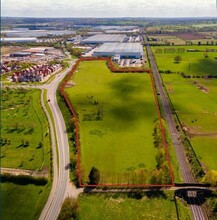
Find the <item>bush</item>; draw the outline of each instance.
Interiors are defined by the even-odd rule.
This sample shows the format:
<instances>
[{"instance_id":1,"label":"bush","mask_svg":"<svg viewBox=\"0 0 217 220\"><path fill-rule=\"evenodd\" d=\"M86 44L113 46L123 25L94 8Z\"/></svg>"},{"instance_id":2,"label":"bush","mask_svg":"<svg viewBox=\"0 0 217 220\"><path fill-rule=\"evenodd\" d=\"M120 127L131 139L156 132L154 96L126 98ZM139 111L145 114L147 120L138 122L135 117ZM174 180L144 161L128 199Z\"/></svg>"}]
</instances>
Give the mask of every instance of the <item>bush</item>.
<instances>
[{"instance_id":1,"label":"bush","mask_svg":"<svg viewBox=\"0 0 217 220\"><path fill-rule=\"evenodd\" d=\"M65 220L76 219L78 215L79 205L78 206L78 201L75 199L71 198L67 197L69 198L66 198L63 204L59 215L57 219L60 220Z\"/></svg>"},{"instance_id":2,"label":"bush","mask_svg":"<svg viewBox=\"0 0 217 220\"><path fill-rule=\"evenodd\" d=\"M39 185L46 185L48 181L45 177L34 177L26 175L19 175L17 176L6 173L7 174L0 174L0 182L2 183L6 182L10 182L18 185L26 185L30 184Z\"/></svg>"},{"instance_id":3,"label":"bush","mask_svg":"<svg viewBox=\"0 0 217 220\"><path fill-rule=\"evenodd\" d=\"M99 182L100 178L100 174L98 169L94 167L92 167L92 168L88 177L89 177L89 184L92 185L97 185Z\"/></svg>"}]
</instances>

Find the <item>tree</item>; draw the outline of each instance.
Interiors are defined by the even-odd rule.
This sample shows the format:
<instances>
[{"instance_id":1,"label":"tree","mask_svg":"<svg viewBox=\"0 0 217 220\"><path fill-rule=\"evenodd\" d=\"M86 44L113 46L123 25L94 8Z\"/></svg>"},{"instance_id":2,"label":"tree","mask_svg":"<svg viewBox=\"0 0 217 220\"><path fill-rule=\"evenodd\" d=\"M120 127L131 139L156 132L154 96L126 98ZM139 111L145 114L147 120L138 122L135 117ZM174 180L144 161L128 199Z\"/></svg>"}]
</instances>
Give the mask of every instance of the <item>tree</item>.
<instances>
[{"instance_id":1,"label":"tree","mask_svg":"<svg viewBox=\"0 0 217 220\"><path fill-rule=\"evenodd\" d=\"M88 177L89 177L89 184L93 185L97 185L99 182L100 178L100 174L98 169L94 167L92 167L92 168Z\"/></svg>"},{"instance_id":2,"label":"tree","mask_svg":"<svg viewBox=\"0 0 217 220\"><path fill-rule=\"evenodd\" d=\"M181 56L177 55L174 59L174 62L177 63L181 62L182 60Z\"/></svg>"},{"instance_id":3,"label":"tree","mask_svg":"<svg viewBox=\"0 0 217 220\"><path fill-rule=\"evenodd\" d=\"M213 170L211 170L207 172L202 181L206 183L209 183L213 186L217 186L217 171Z\"/></svg>"},{"instance_id":4,"label":"tree","mask_svg":"<svg viewBox=\"0 0 217 220\"><path fill-rule=\"evenodd\" d=\"M62 206L61 211L58 217L58 220L62 220L75 219L77 218L79 209L78 201L75 199L71 198L67 197L69 198L66 198Z\"/></svg>"}]
</instances>

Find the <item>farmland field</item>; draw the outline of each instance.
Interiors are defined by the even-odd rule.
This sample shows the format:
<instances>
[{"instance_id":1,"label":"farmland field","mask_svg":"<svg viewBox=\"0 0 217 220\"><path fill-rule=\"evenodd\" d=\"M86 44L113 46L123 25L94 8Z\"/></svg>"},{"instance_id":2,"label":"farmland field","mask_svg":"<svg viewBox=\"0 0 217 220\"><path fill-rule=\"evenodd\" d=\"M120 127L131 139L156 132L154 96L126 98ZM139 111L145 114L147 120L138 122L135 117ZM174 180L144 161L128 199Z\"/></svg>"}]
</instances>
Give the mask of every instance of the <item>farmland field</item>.
<instances>
[{"instance_id":1,"label":"farmland field","mask_svg":"<svg viewBox=\"0 0 217 220\"><path fill-rule=\"evenodd\" d=\"M79 120L81 159L81 171L83 183L87 183L90 170L93 166L100 170L100 183L103 184L133 183L135 181L129 179L133 172L139 172L143 170L152 171L156 166L155 156L157 152L153 143L154 139L152 135L156 122L158 119L154 97L151 86L150 76L147 74L131 73L123 74L110 72L104 61L90 61L80 63L78 70L71 79L75 86L65 89L70 101L76 112Z\"/></svg>"},{"instance_id":2,"label":"farmland field","mask_svg":"<svg viewBox=\"0 0 217 220\"><path fill-rule=\"evenodd\" d=\"M186 74L186 75L197 76L206 76L208 75L217 76L216 68L217 64L217 52L209 52L205 53L206 49L212 49L217 50L217 46L166 46L168 47L165 46L161 47L152 47L158 67L159 71L165 71L169 70L173 72L182 72ZM174 58L178 55L181 57L182 61L178 63L174 62ZM187 52L188 49L192 49L201 50L200 52ZM178 52L179 49L184 49L184 52ZM208 55L207 59L204 55Z\"/></svg>"},{"instance_id":3,"label":"farmland field","mask_svg":"<svg viewBox=\"0 0 217 220\"><path fill-rule=\"evenodd\" d=\"M29 184L30 185L16 185L12 183L1 183L1 219L4 220L14 219L19 220L27 219L29 220L38 219L41 212L49 194L50 189L51 185L49 183L45 186L37 186Z\"/></svg>"},{"instance_id":4,"label":"farmland field","mask_svg":"<svg viewBox=\"0 0 217 220\"><path fill-rule=\"evenodd\" d=\"M185 45L186 41L185 43L185 40L180 39L180 38L173 35L149 35L148 37L150 40L149 39L149 43L158 45L161 44L165 44L170 43L171 46L171 44L178 45ZM153 38L158 40L156 41L150 41L151 39L154 39Z\"/></svg>"},{"instance_id":5,"label":"farmland field","mask_svg":"<svg viewBox=\"0 0 217 220\"><path fill-rule=\"evenodd\" d=\"M40 100L40 90L34 90L16 89L4 88L2 91L2 107L1 111L2 117L1 144L1 167L28 169L34 170L37 169L49 169L50 153L50 145L48 125L45 115L41 107Z\"/></svg>"},{"instance_id":6,"label":"farmland field","mask_svg":"<svg viewBox=\"0 0 217 220\"><path fill-rule=\"evenodd\" d=\"M138 195L132 193L127 195L111 194L97 194L91 195L85 194L81 194L78 199L80 207L80 211L78 219L87 220L110 220L133 219L137 220L144 219L155 219L157 220L178 219L174 200L173 199L173 193L166 193L162 192L162 193L157 194L157 192L155 196L148 193L144 194ZM189 209L185 206L177 199L177 207L179 219L191 220Z\"/></svg>"},{"instance_id":7,"label":"farmland field","mask_svg":"<svg viewBox=\"0 0 217 220\"><path fill-rule=\"evenodd\" d=\"M180 120L185 131L189 137L194 150L197 156L201 162L206 168L211 169L216 169L217 167L216 157L215 153L217 144L217 98L216 94L217 90L217 79L183 79L180 75L176 74L162 74L163 80L166 87L175 110Z\"/></svg>"}]
</instances>

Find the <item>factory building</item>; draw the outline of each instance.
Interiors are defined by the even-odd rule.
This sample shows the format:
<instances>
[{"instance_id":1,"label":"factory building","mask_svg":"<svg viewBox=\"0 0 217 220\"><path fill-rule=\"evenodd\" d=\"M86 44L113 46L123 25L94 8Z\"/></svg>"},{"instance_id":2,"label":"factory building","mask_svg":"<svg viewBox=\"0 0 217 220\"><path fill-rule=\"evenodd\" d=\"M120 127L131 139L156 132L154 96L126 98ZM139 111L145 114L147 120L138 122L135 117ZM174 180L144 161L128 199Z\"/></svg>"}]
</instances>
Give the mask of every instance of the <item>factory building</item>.
<instances>
[{"instance_id":1,"label":"factory building","mask_svg":"<svg viewBox=\"0 0 217 220\"><path fill-rule=\"evenodd\" d=\"M104 43L104 44L94 51L93 56L98 57L120 57L120 59L126 59L124 58L133 59L139 59L143 58L143 48L141 44L139 43Z\"/></svg>"},{"instance_id":2,"label":"factory building","mask_svg":"<svg viewBox=\"0 0 217 220\"><path fill-rule=\"evenodd\" d=\"M27 52L13 52L15 53L11 53L10 56L11 57L30 57L31 55L31 53Z\"/></svg>"},{"instance_id":3,"label":"factory building","mask_svg":"<svg viewBox=\"0 0 217 220\"><path fill-rule=\"evenodd\" d=\"M1 42L5 43L9 42L7 43L16 43L31 42L37 42L37 38L1 38Z\"/></svg>"},{"instance_id":4,"label":"factory building","mask_svg":"<svg viewBox=\"0 0 217 220\"><path fill-rule=\"evenodd\" d=\"M82 40L81 43L84 44L98 44L119 42L123 42L125 40L126 36L127 35L121 34L97 34L99 35L95 35Z\"/></svg>"}]
</instances>

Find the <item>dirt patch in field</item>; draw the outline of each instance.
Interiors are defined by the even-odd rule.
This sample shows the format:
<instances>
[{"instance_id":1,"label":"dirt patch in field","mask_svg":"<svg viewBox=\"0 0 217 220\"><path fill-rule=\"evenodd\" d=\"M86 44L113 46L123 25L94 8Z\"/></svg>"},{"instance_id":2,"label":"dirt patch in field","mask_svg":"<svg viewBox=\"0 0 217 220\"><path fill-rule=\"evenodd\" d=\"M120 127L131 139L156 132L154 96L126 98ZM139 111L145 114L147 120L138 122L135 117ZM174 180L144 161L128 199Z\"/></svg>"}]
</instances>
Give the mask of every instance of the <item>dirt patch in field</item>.
<instances>
[{"instance_id":1,"label":"dirt patch in field","mask_svg":"<svg viewBox=\"0 0 217 220\"><path fill-rule=\"evenodd\" d=\"M4 173L8 173L12 175L25 175L29 176L42 177L47 177L47 179L49 174L48 171L49 171L48 168L45 167L43 170L39 171L35 170L37 171L31 170L16 169L10 168L1 168L1 171L4 175Z\"/></svg>"},{"instance_id":2,"label":"dirt patch in field","mask_svg":"<svg viewBox=\"0 0 217 220\"><path fill-rule=\"evenodd\" d=\"M205 36L207 36L201 33L193 32L191 33L177 33L176 36L183 40L191 40L204 39Z\"/></svg>"},{"instance_id":3,"label":"dirt patch in field","mask_svg":"<svg viewBox=\"0 0 217 220\"><path fill-rule=\"evenodd\" d=\"M188 133L189 137L210 137L217 138L217 132L209 133L192 133L190 132Z\"/></svg>"},{"instance_id":4,"label":"dirt patch in field","mask_svg":"<svg viewBox=\"0 0 217 220\"><path fill-rule=\"evenodd\" d=\"M12 53L22 51L20 50L28 49L26 47L12 46L3 46L1 49L1 54L4 55Z\"/></svg>"},{"instance_id":5,"label":"dirt patch in field","mask_svg":"<svg viewBox=\"0 0 217 220\"><path fill-rule=\"evenodd\" d=\"M66 86L64 87L69 88L70 88L77 85L75 84L77 83L70 81L72 82L67 82Z\"/></svg>"},{"instance_id":6,"label":"dirt patch in field","mask_svg":"<svg viewBox=\"0 0 217 220\"><path fill-rule=\"evenodd\" d=\"M200 132L201 127L198 127L190 128L186 126L183 126L182 128L183 130L190 138L195 137L208 137L217 138L217 132Z\"/></svg>"},{"instance_id":7,"label":"dirt patch in field","mask_svg":"<svg viewBox=\"0 0 217 220\"><path fill-rule=\"evenodd\" d=\"M208 89L203 86L199 84L195 81L193 81L192 84L196 85L197 88L204 93L208 93Z\"/></svg>"},{"instance_id":8,"label":"dirt patch in field","mask_svg":"<svg viewBox=\"0 0 217 220\"><path fill-rule=\"evenodd\" d=\"M202 127L198 126L195 126L190 128L185 125L182 125L182 129L190 138L195 137L208 137L217 138L217 132L200 132L200 131Z\"/></svg>"}]
</instances>

